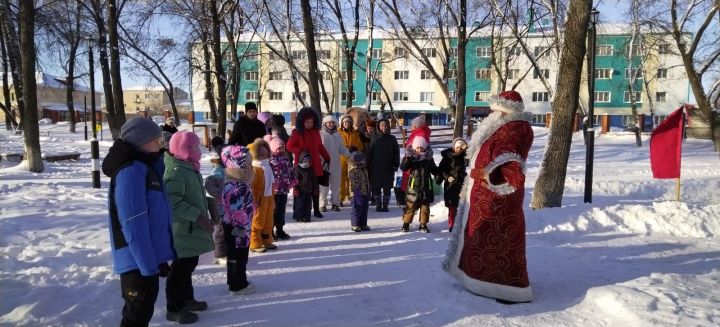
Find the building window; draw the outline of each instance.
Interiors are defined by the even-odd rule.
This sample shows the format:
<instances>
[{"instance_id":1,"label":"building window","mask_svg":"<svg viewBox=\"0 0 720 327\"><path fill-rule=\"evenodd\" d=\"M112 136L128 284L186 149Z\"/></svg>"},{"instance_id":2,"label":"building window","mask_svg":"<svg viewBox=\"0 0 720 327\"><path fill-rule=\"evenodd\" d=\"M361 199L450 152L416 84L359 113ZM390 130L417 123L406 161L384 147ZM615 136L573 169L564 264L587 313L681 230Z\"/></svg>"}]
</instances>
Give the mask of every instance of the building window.
<instances>
[{"instance_id":1,"label":"building window","mask_svg":"<svg viewBox=\"0 0 720 327\"><path fill-rule=\"evenodd\" d=\"M539 76L544 76L545 80L549 78L549 69L541 69L539 70L535 69L533 73L533 77L534 79L538 79L541 77Z\"/></svg>"},{"instance_id":2,"label":"building window","mask_svg":"<svg viewBox=\"0 0 720 327\"><path fill-rule=\"evenodd\" d=\"M514 46L510 47L507 47L506 50L506 56L519 56L521 53L521 48L519 47Z\"/></svg>"},{"instance_id":3,"label":"building window","mask_svg":"<svg viewBox=\"0 0 720 327\"><path fill-rule=\"evenodd\" d=\"M635 103L641 103L641 92L637 91L634 92L634 99ZM624 93L624 102L626 103L630 103L631 101L630 96L630 92L626 91Z\"/></svg>"},{"instance_id":4,"label":"building window","mask_svg":"<svg viewBox=\"0 0 720 327\"><path fill-rule=\"evenodd\" d=\"M154 99L160 99L160 95L161 94L157 93L153 95Z\"/></svg>"},{"instance_id":5,"label":"building window","mask_svg":"<svg viewBox=\"0 0 720 327\"><path fill-rule=\"evenodd\" d=\"M508 72L508 79L518 79L520 76L520 70L518 69L509 69Z\"/></svg>"},{"instance_id":6,"label":"building window","mask_svg":"<svg viewBox=\"0 0 720 327\"><path fill-rule=\"evenodd\" d=\"M269 94L270 100L282 100L282 92L274 92L270 91Z\"/></svg>"},{"instance_id":7,"label":"building window","mask_svg":"<svg viewBox=\"0 0 720 327\"><path fill-rule=\"evenodd\" d=\"M609 68L601 68L599 69L595 69L595 79L608 79L612 78L613 69Z\"/></svg>"},{"instance_id":8,"label":"building window","mask_svg":"<svg viewBox=\"0 0 720 327\"><path fill-rule=\"evenodd\" d=\"M382 49L371 49L371 58L376 59L380 59L382 56Z\"/></svg>"},{"instance_id":9,"label":"building window","mask_svg":"<svg viewBox=\"0 0 720 327\"><path fill-rule=\"evenodd\" d=\"M341 79L343 80L347 80L347 71L341 71ZM356 79L356 71L354 70L352 70L351 75L351 79L354 80Z\"/></svg>"},{"instance_id":10,"label":"building window","mask_svg":"<svg viewBox=\"0 0 720 327\"><path fill-rule=\"evenodd\" d=\"M475 101L480 102L487 102L490 96L490 92L475 91Z\"/></svg>"},{"instance_id":11,"label":"building window","mask_svg":"<svg viewBox=\"0 0 720 327\"><path fill-rule=\"evenodd\" d=\"M317 52L317 59L330 59L331 57L331 51L329 50L320 50L318 51Z\"/></svg>"},{"instance_id":12,"label":"building window","mask_svg":"<svg viewBox=\"0 0 720 327\"><path fill-rule=\"evenodd\" d=\"M306 98L307 92L300 92L300 96L298 98L298 93L294 92L292 94L292 100L295 101L296 101L301 98L301 99L305 100Z\"/></svg>"},{"instance_id":13,"label":"building window","mask_svg":"<svg viewBox=\"0 0 720 327\"><path fill-rule=\"evenodd\" d=\"M477 47L476 50L476 57L480 58L483 57L491 57L491 48L489 47Z\"/></svg>"},{"instance_id":14,"label":"building window","mask_svg":"<svg viewBox=\"0 0 720 327\"><path fill-rule=\"evenodd\" d=\"M305 76L308 76L308 73L306 72L297 71L293 71L292 74L293 79L295 80L299 80L304 79Z\"/></svg>"},{"instance_id":15,"label":"building window","mask_svg":"<svg viewBox=\"0 0 720 327\"><path fill-rule=\"evenodd\" d=\"M405 48L401 47L396 47L394 50L394 56L397 57L407 57L407 51Z\"/></svg>"},{"instance_id":16,"label":"building window","mask_svg":"<svg viewBox=\"0 0 720 327\"><path fill-rule=\"evenodd\" d=\"M371 80L372 79L379 81L382 81L382 69L379 69L379 70L372 72Z\"/></svg>"},{"instance_id":17,"label":"building window","mask_svg":"<svg viewBox=\"0 0 720 327\"><path fill-rule=\"evenodd\" d=\"M258 58L258 54L257 50L252 50L248 49L244 54L244 58L248 60L257 60Z\"/></svg>"},{"instance_id":18,"label":"building window","mask_svg":"<svg viewBox=\"0 0 720 327\"><path fill-rule=\"evenodd\" d=\"M611 92L607 91L596 91L595 93L594 102L604 103L608 103L610 102Z\"/></svg>"},{"instance_id":19,"label":"building window","mask_svg":"<svg viewBox=\"0 0 720 327\"><path fill-rule=\"evenodd\" d=\"M533 92L532 95L532 102L548 102L549 100L549 93L547 92Z\"/></svg>"},{"instance_id":20,"label":"building window","mask_svg":"<svg viewBox=\"0 0 720 327\"><path fill-rule=\"evenodd\" d=\"M307 52L304 50L293 50L291 53L291 58L294 59L305 59L307 55Z\"/></svg>"},{"instance_id":21,"label":"building window","mask_svg":"<svg viewBox=\"0 0 720 327\"><path fill-rule=\"evenodd\" d=\"M668 69L666 68L658 68L656 75L656 78L663 78L661 79L667 78Z\"/></svg>"},{"instance_id":22,"label":"building window","mask_svg":"<svg viewBox=\"0 0 720 327\"><path fill-rule=\"evenodd\" d=\"M282 80L282 72L270 72L269 75L269 80Z\"/></svg>"},{"instance_id":23,"label":"building window","mask_svg":"<svg viewBox=\"0 0 720 327\"><path fill-rule=\"evenodd\" d=\"M634 78L638 79L642 79L643 77L642 73L643 73L641 69L639 68L632 69L632 74L629 68L628 70L626 67L625 72L625 78L627 79Z\"/></svg>"},{"instance_id":24,"label":"building window","mask_svg":"<svg viewBox=\"0 0 720 327\"><path fill-rule=\"evenodd\" d=\"M613 54L613 46L611 45L598 45L596 48L596 55L599 56L612 56Z\"/></svg>"},{"instance_id":25,"label":"building window","mask_svg":"<svg viewBox=\"0 0 720 327\"><path fill-rule=\"evenodd\" d=\"M421 73L421 79L426 80L433 79L433 78L432 74L430 70L422 70Z\"/></svg>"},{"instance_id":26,"label":"building window","mask_svg":"<svg viewBox=\"0 0 720 327\"><path fill-rule=\"evenodd\" d=\"M434 58L437 56L437 52L435 48L423 48L422 51L423 55L428 58Z\"/></svg>"},{"instance_id":27,"label":"building window","mask_svg":"<svg viewBox=\"0 0 720 327\"><path fill-rule=\"evenodd\" d=\"M632 56L639 56L641 53L641 45L639 44L634 44L631 48L628 44L628 46L626 46L626 54Z\"/></svg>"},{"instance_id":28,"label":"building window","mask_svg":"<svg viewBox=\"0 0 720 327\"><path fill-rule=\"evenodd\" d=\"M667 92L656 92L656 102L666 102L667 100Z\"/></svg>"},{"instance_id":29,"label":"building window","mask_svg":"<svg viewBox=\"0 0 720 327\"><path fill-rule=\"evenodd\" d=\"M409 71L395 71L394 74L394 79L397 80L408 79L409 77Z\"/></svg>"},{"instance_id":30,"label":"building window","mask_svg":"<svg viewBox=\"0 0 720 327\"><path fill-rule=\"evenodd\" d=\"M341 95L341 100L343 101L347 101L347 93L349 92L342 92ZM354 101L355 99L355 91L351 92L351 97L352 97L351 101Z\"/></svg>"},{"instance_id":31,"label":"building window","mask_svg":"<svg viewBox=\"0 0 720 327\"><path fill-rule=\"evenodd\" d=\"M540 57L548 54L549 53L548 48L547 46L536 46L534 49L534 54L535 58L540 58Z\"/></svg>"},{"instance_id":32,"label":"building window","mask_svg":"<svg viewBox=\"0 0 720 327\"><path fill-rule=\"evenodd\" d=\"M669 54L671 53L670 49L670 45L666 43L662 43L658 45L658 54Z\"/></svg>"},{"instance_id":33,"label":"building window","mask_svg":"<svg viewBox=\"0 0 720 327\"><path fill-rule=\"evenodd\" d=\"M380 101L381 99L381 92L377 91L375 92L371 92L371 100L374 101Z\"/></svg>"},{"instance_id":34,"label":"building window","mask_svg":"<svg viewBox=\"0 0 720 327\"><path fill-rule=\"evenodd\" d=\"M475 78L481 80L490 80L490 69L476 69L475 72Z\"/></svg>"},{"instance_id":35,"label":"building window","mask_svg":"<svg viewBox=\"0 0 720 327\"><path fill-rule=\"evenodd\" d=\"M259 95L257 91L247 91L249 92L245 92L245 100L257 100Z\"/></svg>"},{"instance_id":36,"label":"building window","mask_svg":"<svg viewBox=\"0 0 720 327\"><path fill-rule=\"evenodd\" d=\"M396 101L408 101L408 92L394 92L393 96L393 100Z\"/></svg>"},{"instance_id":37,"label":"building window","mask_svg":"<svg viewBox=\"0 0 720 327\"><path fill-rule=\"evenodd\" d=\"M259 76L259 73L255 71L246 71L245 74L245 80L252 81L257 81Z\"/></svg>"},{"instance_id":38,"label":"building window","mask_svg":"<svg viewBox=\"0 0 720 327\"><path fill-rule=\"evenodd\" d=\"M452 58L456 58L458 55L458 51L457 47L450 47L449 50L449 56Z\"/></svg>"},{"instance_id":39,"label":"building window","mask_svg":"<svg viewBox=\"0 0 720 327\"><path fill-rule=\"evenodd\" d=\"M423 102L433 102L434 98L434 92L421 92L420 95L420 101Z\"/></svg>"}]
</instances>

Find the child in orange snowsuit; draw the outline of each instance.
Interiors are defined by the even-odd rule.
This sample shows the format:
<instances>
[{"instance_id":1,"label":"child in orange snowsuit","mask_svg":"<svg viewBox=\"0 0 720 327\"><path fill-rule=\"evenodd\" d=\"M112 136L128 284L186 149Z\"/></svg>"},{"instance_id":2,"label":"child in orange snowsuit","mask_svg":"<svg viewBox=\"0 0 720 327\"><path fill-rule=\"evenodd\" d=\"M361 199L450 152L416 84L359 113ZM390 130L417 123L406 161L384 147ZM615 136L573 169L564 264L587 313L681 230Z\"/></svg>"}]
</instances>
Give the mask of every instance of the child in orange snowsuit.
<instances>
[{"instance_id":1,"label":"child in orange snowsuit","mask_svg":"<svg viewBox=\"0 0 720 327\"><path fill-rule=\"evenodd\" d=\"M250 247L250 251L255 252L264 252L267 250L274 250L278 248L273 243L272 233L273 227L274 199L274 179L272 170L269 162L270 156L270 148L268 143L259 137L253 143L248 145L253 158L252 164L255 177L252 183L251 188L253 194L254 204L256 210L253 218Z\"/></svg>"}]
</instances>

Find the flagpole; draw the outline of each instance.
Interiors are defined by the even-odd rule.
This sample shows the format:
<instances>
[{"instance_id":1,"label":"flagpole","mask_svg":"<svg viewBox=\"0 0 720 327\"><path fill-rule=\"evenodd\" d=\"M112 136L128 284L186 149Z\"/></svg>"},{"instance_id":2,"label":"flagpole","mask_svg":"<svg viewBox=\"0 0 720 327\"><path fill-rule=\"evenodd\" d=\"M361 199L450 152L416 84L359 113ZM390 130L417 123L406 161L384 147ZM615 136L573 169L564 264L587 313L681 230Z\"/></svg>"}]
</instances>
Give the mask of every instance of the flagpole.
<instances>
[{"instance_id":1,"label":"flagpole","mask_svg":"<svg viewBox=\"0 0 720 327\"><path fill-rule=\"evenodd\" d=\"M679 202L680 200L680 189L681 185L680 178L677 178L676 181L676 202Z\"/></svg>"}]
</instances>

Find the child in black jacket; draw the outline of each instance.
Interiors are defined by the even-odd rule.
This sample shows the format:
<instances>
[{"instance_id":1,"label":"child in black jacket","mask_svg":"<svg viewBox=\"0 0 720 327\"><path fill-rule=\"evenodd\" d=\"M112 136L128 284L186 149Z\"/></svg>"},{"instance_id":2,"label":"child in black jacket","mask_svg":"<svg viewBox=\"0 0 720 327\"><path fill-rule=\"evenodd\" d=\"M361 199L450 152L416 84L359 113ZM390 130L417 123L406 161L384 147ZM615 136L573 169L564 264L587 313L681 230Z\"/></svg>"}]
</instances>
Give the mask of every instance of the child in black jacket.
<instances>
[{"instance_id":1,"label":"child in black jacket","mask_svg":"<svg viewBox=\"0 0 720 327\"><path fill-rule=\"evenodd\" d=\"M437 178L444 180L444 199L445 205L448 209L448 223L449 231L452 231L457 213L457 209L459 202L459 197L466 175L466 169L468 165L468 160L466 157L466 152L468 145L464 139L458 137L454 139L452 146L446 149L441 152L442 158L438 168L442 175Z\"/></svg>"},{"instance_id":2,"label":"child in black jacket","mask_svg":"<svg viewBox=\"0 0 720 327\"><path fill-rule=\"evenodd\" d=\"M302 151L299 155L298 165L295 169L295 173L299 183L293 188L293 195L294 199L293 204L293 219L300 222L310 222L311 220L310 216L313 203L312 202L312 196L318 192L317 184L317 178L310 167L311 157L309 153Z\"/></svg>"},{"instance_id":3,"label":"child in black jacket","mask_svg":"<svg viewBox=\"0 0 720 327\"><path fill-rule=\"evenodd\" d=\"M403 215L403 225L401 230L404 232L409 232L409 226L413 219L415 212L420 208L420 214L419 218L420 222L419 231L429 233L428 227L430 206L434 200L434 192L433 188L437 187L434 182L434 175L438 175L438 169L431 155L426 151L427 147L427 143L422 137L418 137L413 140L412 146L406 150L406 154L400 165L401 170L409 172L408 186L406 193L406 198L407 206Z\"/></svg>"}]
</instances>

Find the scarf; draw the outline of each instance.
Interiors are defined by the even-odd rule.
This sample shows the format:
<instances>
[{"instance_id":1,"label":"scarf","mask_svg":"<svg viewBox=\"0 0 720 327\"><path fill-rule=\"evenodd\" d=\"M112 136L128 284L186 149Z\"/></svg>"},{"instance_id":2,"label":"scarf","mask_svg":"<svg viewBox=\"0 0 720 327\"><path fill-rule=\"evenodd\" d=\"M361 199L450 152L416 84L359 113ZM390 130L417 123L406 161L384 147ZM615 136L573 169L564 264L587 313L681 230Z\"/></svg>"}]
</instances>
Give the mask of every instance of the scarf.
<instances>
[{"instance_id":1,"label":"scarf","mask_svg":"<svg viewBox=\"0 0 720 327\"><path fill-rule=\"evenodd\" d=\"M252 165L255 167L262 168L264 176L264 187L263 196L272 196L272 192L274 181L273 173L270 164L269 159L264 159L260 160L253 160Z\"/></svg>"}]
</instances>

